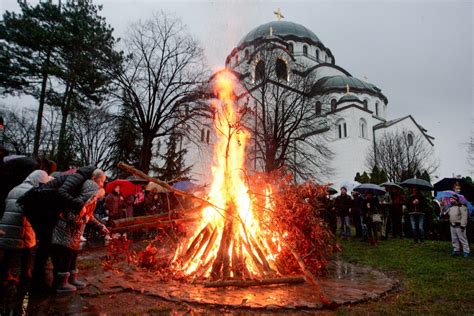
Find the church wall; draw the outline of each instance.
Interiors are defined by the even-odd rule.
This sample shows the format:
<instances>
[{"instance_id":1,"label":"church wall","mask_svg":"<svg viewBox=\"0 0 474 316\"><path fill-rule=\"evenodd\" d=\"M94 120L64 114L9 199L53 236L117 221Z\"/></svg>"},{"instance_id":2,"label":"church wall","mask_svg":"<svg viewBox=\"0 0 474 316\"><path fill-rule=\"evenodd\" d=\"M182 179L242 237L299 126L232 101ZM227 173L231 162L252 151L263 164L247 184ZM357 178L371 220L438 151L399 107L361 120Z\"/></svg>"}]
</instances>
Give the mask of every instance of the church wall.
<instances>
[{"instance_id":1,"label":"church wall","mask_svg":"<svg viewBox=\"0 0 474 316\"><path fill-rule=\"evenodd\" d=\"M370 114L357 108L350 108L336 113L337 117L333 118L334 123L330 131L332 139L330 146L335 155L332 164L334 171L334 175L328 180L338 186L345 180L353 180L356 173L366 170L365 164L366 154L372 144L372 125L379 122L374 120ZM339 139L337 124L342 118L347 124L347 137ZM359 124L361 117L367 123L366 130L367 133L365 138L361 137L360 132L360 124Z\"/></svg>"}]
</instances>

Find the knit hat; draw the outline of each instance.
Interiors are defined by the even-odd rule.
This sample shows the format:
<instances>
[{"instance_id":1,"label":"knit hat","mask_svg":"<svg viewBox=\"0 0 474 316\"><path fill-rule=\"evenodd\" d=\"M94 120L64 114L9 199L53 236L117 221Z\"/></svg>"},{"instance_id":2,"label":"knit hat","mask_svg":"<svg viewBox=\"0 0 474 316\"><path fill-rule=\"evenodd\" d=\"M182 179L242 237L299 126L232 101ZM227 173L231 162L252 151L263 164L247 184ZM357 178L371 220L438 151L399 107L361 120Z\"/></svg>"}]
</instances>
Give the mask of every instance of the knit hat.
<instances>
[{"instance_id":1,"label":"knit hat","mask_svg":"<svg viewBox=\"0 0 474 316\"><path fill-rule=\"evenodd\" d=\"M94 181L89 179L84 182L81 189L80 197L83 201L87 201L97 194L99 187Z\"/></svg>"}]
</instances>

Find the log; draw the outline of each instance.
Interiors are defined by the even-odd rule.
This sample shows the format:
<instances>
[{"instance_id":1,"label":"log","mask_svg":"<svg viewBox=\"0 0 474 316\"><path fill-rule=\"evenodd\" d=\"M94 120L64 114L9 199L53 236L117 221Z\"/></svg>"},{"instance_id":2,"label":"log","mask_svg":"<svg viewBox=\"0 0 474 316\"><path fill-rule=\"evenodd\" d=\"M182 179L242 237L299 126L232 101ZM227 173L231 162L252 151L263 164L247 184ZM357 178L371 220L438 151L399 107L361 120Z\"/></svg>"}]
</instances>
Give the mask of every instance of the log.
<instances>
[{"instance_id":1,"label":"log","mask_svg":"<svg viewBox=\"0 0 474 316\"><path fill-rule=\"evenodd\" d=\"M244 280L225 280L217 281L203 282L203 287L226 287L228 286L239 287L260 286L278 284L297 284L305 282L305 278L301 276L293 276L295 277L273 278L266 279Z\"/></svg>"},{"instance_id":2,"label":"log","mask_svg":"<svg viewBox=\"0 0 474 316\"><path fill-rule=\"evenodd\" d=\"M111 227L116 228L120 227L124 227L141 224L154 222L169 219L177 219L181 215L192 213L198 213L202 208L191 208L193 209L183 210L178 212L168 213L170 212L165 212L154 215L142 216L131 217L119 219L111 220L110 223Z\"/></svg>"},{"instance_id":3,"label":"log","mask_svg":"<svg viewBox=\"0 0 474 316\"><path fill-rule=\"evenodd\" d=\"M207 258L208 255L212 248L212 247L216 240L218 235L218 229L216 228L214 228L212 232L211 236L207 245L200 259L202 264L203 264L206 262Z\"/></svg>"},{"instance_id":4,"label":"log","mask_svg":"<svg viewBox=\"0 0 474 316\"><path fill-rule=\"evenodd\" d=\"M212 267L211 276L215 279L220 277L223 270L223 266L225 257L228 257L228 251L231 238L232 234L232 221L227 220L224 226L220 243L217 255L213 263Z\"/></svg>"},{"instance_id":5,"label":"log","mask_svg":"<svg viewBox=\"0 0 474 316\"><path fill-rule=\"evenodd\" d=\"M183 262L186 263L190 260L193 260L200 251L207 243L209 240L211 233L210 228L210 224L207 224L200 234L202 237L197 245L191 248L191 246L188 250L183 259Z\"/></svg>"},{"instance_id":6,"label":"log","mask_svg":"<svg viewBox=\"0 0 474 316\"><path fill-rule=\"evenodd\" d=\"M213 204L208 201L189 193L177 189L165 182L156 178L151 177L139 170L129 165L122 162L119 162L117 166L119 168L126 172L136 175L148 181L156 183L161 186L178 195L191 198L197 200L201 202L205 205L208 205L218 209L220 208Z\"/></svg>"},{"instance_id":7,"label":"log","mask_svg":"<svg viewBox=\"0 0 474 316\"><path fill-rule=\"evenodd\" d=\"M148 228L153 228L164 227L175 224L185 222L187 222L198 221L202 219L199 217L192 217L188 218L184 218L171 220L155 221L157 222L139 224L135 225L121 227L111 228L108 230L112 233L123 232L128 232L135 231Z\"/></svg>"}]
</instances>

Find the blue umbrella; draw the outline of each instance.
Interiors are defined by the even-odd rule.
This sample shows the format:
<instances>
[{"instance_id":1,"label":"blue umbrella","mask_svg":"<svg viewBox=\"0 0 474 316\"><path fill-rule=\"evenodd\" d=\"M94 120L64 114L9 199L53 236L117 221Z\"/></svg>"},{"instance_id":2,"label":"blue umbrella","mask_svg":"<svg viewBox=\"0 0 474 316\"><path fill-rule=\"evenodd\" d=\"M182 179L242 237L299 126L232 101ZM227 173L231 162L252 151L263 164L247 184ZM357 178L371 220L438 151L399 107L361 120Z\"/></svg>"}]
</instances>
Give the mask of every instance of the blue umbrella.
<instances>
[{"instance_id":1,"label":"blue umbrella","mask_svg":"<svg viewBox=\"0 0 474 316\"><path fill-rule=\"evenodd\" d=\"M450 205L450 198L454 195L458 196L460 202L465 205L468 209L470 217L474 212L474 207L464 196L453 191L440 191L442 192L437 192L436 197L437 200L440 201L442 206L443 206L443 210L447 209Z\"/></svg>"},{"instance_id":2,"label":"blue umbrella","mask_svg":"<svg viewBox=\"0 0 474 316\"><path fill-rule=\"evenodd\" d=\"M179 181L172 185L173 187L174 188L178 190L190 192L197 190L199 187L198 185L188 180L184 181Z\"/></svg>"},{"instance_id":3,"label":"blue umbrella","mask_svg":"<svg viewBox=\"0 0 474 316\"><path fill-rule=\"evenodd\" d=\"M364 194L371 193L375 195L382 195L386 193L385 189L382 187L378 185L369 183L363 183L365 184L361 184L355 187L353 190L354 191Z\"/></svg>"}]
</instances>

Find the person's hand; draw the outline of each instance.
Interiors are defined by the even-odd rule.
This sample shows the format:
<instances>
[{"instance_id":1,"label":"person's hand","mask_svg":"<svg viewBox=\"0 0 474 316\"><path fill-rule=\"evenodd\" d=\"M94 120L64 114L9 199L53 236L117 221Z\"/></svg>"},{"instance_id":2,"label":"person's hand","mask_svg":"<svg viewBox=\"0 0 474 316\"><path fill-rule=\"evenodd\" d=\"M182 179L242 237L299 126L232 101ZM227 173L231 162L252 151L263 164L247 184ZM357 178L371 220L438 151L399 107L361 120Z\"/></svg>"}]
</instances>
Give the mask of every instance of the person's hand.
<instances>
[{"instance_id":1,"label":"person's hand","mask_svg":"<svg viewBox=\"0 0 474 316\"><path fill-rule=\"evenodd\" d=\"M105 196L105 192L104 188L100 188L98 191L97 195L96 196L97 198L101 198Z\"/></svg>"},{"instance_id":2,"label":"person's hand","mask_svg":"<svg viewBox=\"0 0 474 316\"><path fill-rule=\"evenodd\" d=\"M102 231L101 229L102 233L104 233L106 235L110 235L110 232L104 224L102 227Z\"/></svg>"},{"instance_id":3,"label":"person's hand","mask_svg":"<svg viewBox=\"0 0 474 316\"><path fill-rule=\"evenodd\" d=\"M0 236L7 234L4 232L6 231L0 230L0 231Z\"/></svg>"},{"instance_id":4,"label":"person's hand","mask_svg":"<svg viewBox=\"0 0 474 316\"><path fill-rule=\"evenodd\" d=\"M419 200L418 199L414 199L413 202L413 204L417 205L418 203L419 205Z\"/></svg>"}]
</instances>

